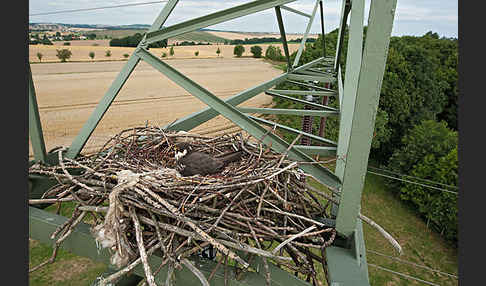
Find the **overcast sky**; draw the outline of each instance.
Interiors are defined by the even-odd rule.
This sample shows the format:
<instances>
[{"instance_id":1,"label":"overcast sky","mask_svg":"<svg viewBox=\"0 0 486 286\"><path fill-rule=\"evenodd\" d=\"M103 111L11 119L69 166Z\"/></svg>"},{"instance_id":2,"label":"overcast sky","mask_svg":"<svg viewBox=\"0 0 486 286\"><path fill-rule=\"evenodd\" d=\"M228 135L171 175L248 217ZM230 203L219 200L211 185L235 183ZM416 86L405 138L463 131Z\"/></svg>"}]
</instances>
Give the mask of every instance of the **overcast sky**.
<instances>
[{"instance_id":1,"label":"overcast sky","mask_svg":"<svg viewBox=\"0 0 486 286\"><path fill-rule=\"evenodd\" d=\"M429 31L437 32L441 37L458 37L458 5L457 0L398 0L392 35L422 35ZM165 3L126 7L38 16L29 16L29 22L80 24L100 24L115 25L138 24L152 24ZM169 25L248 2L251 0L180 0L165 24ZM96 0L29 0L29 15L40 13L111 6L125 4L148 2L152 2L157 0L110 0L106 1ZM274 10L270 9L261 12L209 27L214 29L253 32L279 32ZM324 0L325 25L326 33L337 28L342 0ZM286 31L290 33L304 32L307 24L307 18L287 11L282 10ZM315 0L298 0L286 5L310 14L314 6ZM311 29L311 33L320 33L319 17L316 17ZM367 20L370 0L366 0L365 25Z\"/></svg>"}]
</instances>

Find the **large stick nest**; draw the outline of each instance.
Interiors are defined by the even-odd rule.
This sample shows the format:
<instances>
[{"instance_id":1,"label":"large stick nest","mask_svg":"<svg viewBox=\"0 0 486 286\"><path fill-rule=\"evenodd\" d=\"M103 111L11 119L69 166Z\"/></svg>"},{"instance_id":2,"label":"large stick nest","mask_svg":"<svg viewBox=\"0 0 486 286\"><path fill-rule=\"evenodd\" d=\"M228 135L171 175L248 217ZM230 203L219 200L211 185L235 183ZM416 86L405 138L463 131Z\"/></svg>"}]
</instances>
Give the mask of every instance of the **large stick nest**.
<instances>
[{"instance_id":1,"label":"large stick nest","mask_svg":"<svg viewBox=\"0 0 486 286\"><path fill-rule=\"evenodd\" d=\"M325 267L324 248L331 244L336 234L335 229L326 226L315 218L330 217L330 205L325 193L309 188L303 180L308 176L298 166L306 162L294 162L286 159L285 154L277 154L261 143L253 143L241 134L220 136L211 138L183 132L169 132L156 127L141 127L123 131L112 138L96 154L80 156L75 160L61 157L63 150L58 150L60 161L59 165L51 166L36 164L29 168L29 174L42 174L56 178L59 184L48 190L40 201L51 202L73 201L77 204L71 218L53 234L52 238L59 236L56 247L70 234L72 229L87 214L92 214L95 219L92 232L100 246L112 250L111 263L122 269L118 272L101 280L102 284L115 280L139 263L143 263L148 285L156 285L147 259L156 250L161 250L158 254L171 269L186 266L198 276L204 284L213 277L205 277L186 259L195 254L201 255L201 249L211 247L217 251L219 259L218 268L224 258L234 261L244 270L248 270L252 259L261 258L264 264L265 277L270 283L267 260L304 278L311 279L314 284L321 284L316 277L316 267ZM189 142L194 149L217 157L238 150L243 152L240 160L229 164L222 172L216 175L183 177L177 172L174 145L180 142Z\"/></svg>"}]
</instances>

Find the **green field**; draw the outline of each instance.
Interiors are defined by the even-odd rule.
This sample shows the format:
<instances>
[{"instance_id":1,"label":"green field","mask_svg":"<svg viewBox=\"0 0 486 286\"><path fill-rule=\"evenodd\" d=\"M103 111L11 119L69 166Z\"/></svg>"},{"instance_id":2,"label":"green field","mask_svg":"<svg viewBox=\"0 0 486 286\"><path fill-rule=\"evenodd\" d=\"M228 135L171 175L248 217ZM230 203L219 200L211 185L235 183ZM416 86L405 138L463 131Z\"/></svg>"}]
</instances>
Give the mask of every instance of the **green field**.
<instances>
[{"instance_id":1,"label":"green field","mask_svg":"<svg viewBox=\"0 0 486 286\"><path fill-rule=\"evenodd\" d=\"M439 234L427 228L422 219L416 215L415 211L406 206L389 192L387 192L382 178L368 173L366 178L362 201L362 213L381 225L398 240L403 249L403 254L398 258L403 260L455 275L458 273L457 249L441 238ZM60 251L56 262L41 269L29 275L29 285L86 285L93 280L107 269L105 265L93 262L88 259L77 256L65 251ZM373 228L363 223L368 263L378 265L395 271L440 285L458 285L458 280L448 276L375 254L376 252L396 257L396 252L388 242ZM387 285L423 285L423 283L403 278L394 274L369 266L370 283L374 286ZM50 257L53 248L31 240L29 244L29 267L34 266ZM68 215L72 210L72 205L66 205L60 214ZM55 207L50 207L49 211L55 211Z\"/></svg>"}]
</instances>

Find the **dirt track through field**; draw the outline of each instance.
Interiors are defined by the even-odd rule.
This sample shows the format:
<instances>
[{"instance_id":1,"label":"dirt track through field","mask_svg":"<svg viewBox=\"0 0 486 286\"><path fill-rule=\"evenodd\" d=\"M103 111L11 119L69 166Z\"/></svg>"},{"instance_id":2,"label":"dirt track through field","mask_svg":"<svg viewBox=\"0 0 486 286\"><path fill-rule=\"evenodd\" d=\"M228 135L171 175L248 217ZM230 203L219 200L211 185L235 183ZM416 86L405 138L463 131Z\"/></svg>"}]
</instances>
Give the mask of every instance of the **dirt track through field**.
<instances>
[{"instance_id":1,"label":"dirt track through field","mask_svg":"<svg viewBox=\"0 0 486 286\"><path fill-rule=\"evenodd\" d=\"M71 143L126 62L109 62L77 63L50 63L31 65L47 152L57 146L69 147ZM124 129L147 124L163 126L199 110L203 109L206 105L172 82L148 64L140 62L91 136L82 152L90 152L100 147L109 138ZM225 99L253 86L280 75L281 71L260 59L246 58L239 58L221 59L174 59L166 62L220 98ZM203 134L216 134L236 132L239 127L220 116L198 127L193 131ZM261 94L240 106L262 106L271 104L271 97ZM29 143L29 155L33 154Z\"/></svg>"}]
</instances>

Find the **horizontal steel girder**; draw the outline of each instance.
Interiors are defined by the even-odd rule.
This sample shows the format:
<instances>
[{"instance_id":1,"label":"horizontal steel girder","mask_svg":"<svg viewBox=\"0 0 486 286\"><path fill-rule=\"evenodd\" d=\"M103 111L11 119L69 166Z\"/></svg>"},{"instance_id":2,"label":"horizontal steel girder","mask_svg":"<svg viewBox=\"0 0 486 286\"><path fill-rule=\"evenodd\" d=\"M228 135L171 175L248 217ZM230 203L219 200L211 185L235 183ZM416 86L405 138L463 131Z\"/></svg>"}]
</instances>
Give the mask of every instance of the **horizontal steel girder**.
<instances>
[{"instance_id":1,"label":"horizontal steel girder","mask_svg":"<svg viewBox=\"0 0 486 286\"><path fill-rule=\"evenodd\" d=\"M281 153L286 152L290 145L275 134L266 132L267 130L229 104L225 102L185 76L153 55L143 48L139 48L136 53L143 60L152 66L188 92L210 106L220 114L230 120L250 134L255 138L262 139L264 144L268 145L275 151ZM339 189L341 184L336 175L328 169L322 166L315 164L303 164L300 168L309 174L313 176L321 183L333 189ZM288 152L288 157L292 160L303 162L311 162L315 160L292 147Z\"/></svg>"},{"instance_id":2,"label":"horizontal steel girder","mask_svg":"<svg viewBox=\"0 0 486 286\"><path fill-rule=\"evenodd\" d=\"M287 78L287 82L292 83L297 85L314 89L322 91L336 92L335 91L331 89L318 86L314 86L316 85L301 82L295 81L288 79Z\"/></svg>"},{"instance_id":3,"label":"horizontal steel girder","mask_svg":"<svg viewBox=\"0 0 486 286\"><path fill-rule=\"evenodd\" d=\"M339 94L335 91L314 91L294 90L282 90L270 89L268 91L280 94L281 95L301 95L306 96L304 95L323 96L335 96Z\"/></svg>"},{"instance_id":4,"label":"horizontal steel girder","mask_svg":"<svg viewBox=\"0 0 486 286\"><path fill-rule=\"evenodd\" d=\"M333 83L336 81L335 77L333 77L326 75L305 75L297 74L293 73L288 75L288 78L292 80L312 81L318 81L324 83Z\"/></svg>"},{"instance_id":5,"label":"horizontal steel girder","mask_svg":"<svg viewBox=\"0 0 486 286\"><path fill-rule=\"evenodd\" d=\"M318 155L322 157L335 157L337 148L336 147L320 146L315 146L309 145L311 146L303 145L294 145L294 147L302 152L306 153L308 155Z\"/></svg>"},{"instance_id":6,"label":"horizontal steel girder","mask_svg":"<svg viewBox=\"0 0 486 286\"><path fill-rule=\"evenodd\" d=\"M332 145L333 146L337 146L337 143L329 139L324 138L313 134L302 131L289 127L285 125L279 124L275 122L249 115L248 117L254 120L262 123L269 126L275 126L284 130L291 132L295 134L301 134L308 137L321 142Z\"/></svg>"},{"instance_id":7,"label":"horizontal steel girder","mask_svg":"<svg viewBox=\"0 0 486 286\"><path fill-rule=\"evenodd\" d=\"M323 105L305 100L300 99L288 96L283 95L270 91L266 91L265 93L272 96L277 97L288 100L298 103L304 104L310 106L324 110L339 112L339 110L338 109Z\"/></svg>"},{"instance_id":8,"label":"horizontal steel girder","mask_svg":"<svg viewBox=\"0 0 486 286\"><path fill-rule=\"evenodd\" d=\"M262 108L240 107L236 108L241 112L246 113L270 114L281 114L290 115L305 116L305 115L312 116L323 117L332 116L336 116L340 113L336 111L320 110L316 110L294 109L284 109Z\"/></svg>"},{"instance_id":9,"label":"horizontal steel girder","mask_svg":"<svg viewBox=\"0 0 486 286\"><path fill-rule=\"evenodd\" d=\"M189 32L194 31L223 22L240 17L244 16L278 6L284 4L296 1L297 0L257 0L227 9L223 10L207 15L170 26L157 31L146 33L146 43L148 44L160 41L166 39Z\"/></svg>"}]
</instances>

